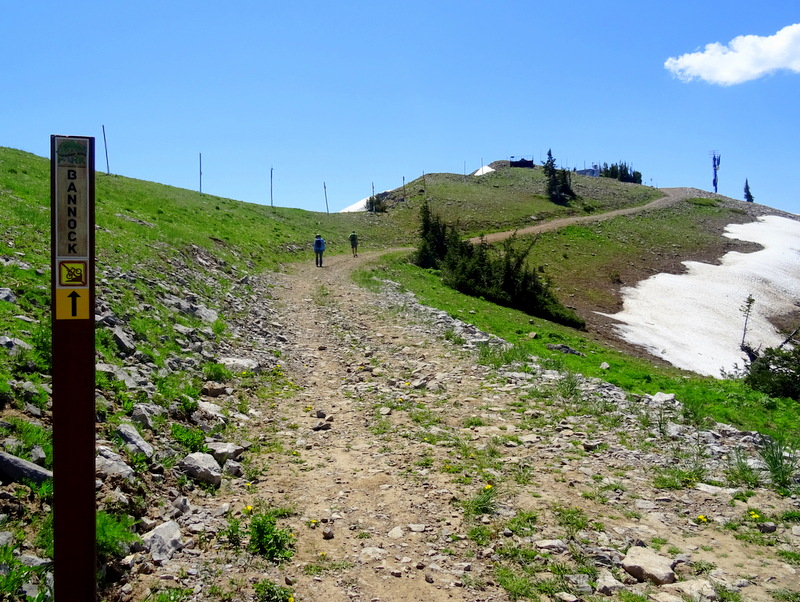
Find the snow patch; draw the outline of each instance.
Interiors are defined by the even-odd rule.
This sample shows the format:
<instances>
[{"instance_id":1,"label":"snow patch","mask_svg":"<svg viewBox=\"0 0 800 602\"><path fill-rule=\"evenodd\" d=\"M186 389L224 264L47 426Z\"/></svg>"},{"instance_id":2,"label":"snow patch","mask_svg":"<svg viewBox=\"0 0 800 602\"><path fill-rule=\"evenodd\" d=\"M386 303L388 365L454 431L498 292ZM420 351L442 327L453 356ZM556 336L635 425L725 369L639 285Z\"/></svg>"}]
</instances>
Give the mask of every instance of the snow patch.
<instances>
[{"instance_id":1,"label":"snow patch","mask_svg":"<svg viewBox=\"0 0 800 602\"><path fill-rule=\"evenodd\" d=\"M476 176L484 175L495 171L494 169L487 165L483 166L471 174L471 175Z\"/></svg>"},{"instance_id":2,"label":"snow patch","mask_svg":"<svg viewBox=\"0 0 800 602\"><path fill-rule=\"evenodd\" d=\"M744 318L741 310L749 294L755 299L748 325L747 342L756 347L777 347L785 338L768 321L769 317L785 314L798 309L795 304L800 297L800 222L778 216L764 216L755 222L728 225L724 235L730 238L759 243L764 249L751 253L729 252L722 257L720 266L691 261L683 262L689 271L682 275L658 274L631 287L622 288L623 310L615 315L604 314L623 323L616 327L621 337L678 367L709 376L721 377L721 369L729 371L737 364L742 367L745 356L740 348Z\"/></svg>"}]
</instances>

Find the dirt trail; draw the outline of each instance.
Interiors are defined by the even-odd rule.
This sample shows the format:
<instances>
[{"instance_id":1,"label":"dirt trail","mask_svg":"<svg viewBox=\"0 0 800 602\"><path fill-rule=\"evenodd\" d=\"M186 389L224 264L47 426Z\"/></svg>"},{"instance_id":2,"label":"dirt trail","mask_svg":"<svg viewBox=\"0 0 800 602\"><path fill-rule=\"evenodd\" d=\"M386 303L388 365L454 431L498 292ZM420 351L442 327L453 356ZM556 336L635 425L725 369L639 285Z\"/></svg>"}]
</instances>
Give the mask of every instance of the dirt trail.
<instances>
[{"instance_id":1,"label":"dirt trail","mask_svg":"<svg viewBox=\"0 0 800 602\"><path fill-rule=\"evenodd\" d=\"M526 235L552 231L564 227L576 224L601 221L615 217L651 210L663 208L677 203L685 199L699 196L708 197L710 193L695 188L661 188L661 190L666 195L647 204L638 206L615 210L600 214L568 217L553 220L523 228L516 231L519 235ZM515 231L489 233L482 238L488 243L496 243L511 237ZM471 242L476 243L480 241L480 237L474 237Z\"/></svg>"},{"instance_id":2,"label":"dirt trail","mask_svg":"<svg viewBox=\"0 0 800 602\"><path fill-rule=\"evenodd\" d=\"M554 507L573 507L603 529L580 532L601 556L643 540L662 540L695 560L714 564L728 582L745 573L749 579L745 600L770 600L763 585L790 587L794 578L788 566L750 553L728 533L694 524L691 517L703 514L720 521L743 515L747 504L730 504L730 494L705 490L660 491L652 488L653 468L686 446L681 442L662 444L662 454L628 449L633 441L643 442L653 435L637 421L640 410L610 405L597 416L570 415L570 410L552 392L526 398L526 390L476 364L474 353L444 338L431 324L379 302L379 296L353 284L349 273L379 254L363 253L358 259L345 255L326 257L324 268L295 264L288 273L271 276L278 314L290 346L281 361L300 390L263 408L263 440L280 443L261 455L263 478L230 498L232 506L263 503L273 507L291 505L298 511L287 523L296 535L295 558L279 566L230 567L231 574L254 582L263 578L292 584L297 602L508 602L510 596L496 583L497 550L504 545L534 547L534 541L568 541ZM462 503L479 495L490 483L497 493L495 512L468 521ZM512 533L506 525L521 509L535 513L539 518L532 537ZM748 505L776 512L788 504L761 492ZM487 543L477 544L466 535L478 526L492 535ZM556 375L541 374L541 392L558 385ZM619 423L597 424L619 411ZM544 553L568 557L566 548ZM570 418L553 420L552 413ZM590 443L596 452L584 453Z\"/></svg>"},{"instance_id":3,"label":"dirt trail","mask_svg":"<svg viewBox=\"0 0 800 602\"><path fill-rule=\"evenodd\" d=\"M293 265L293 273L277 276L281 319L293 342L293 352L287 359L288 370L305 389L281 408L279 421L289 427L279 431L289 454L296 454L294 462L269 465L267 482L258 485L258 495L283 503L288 499L300 510L296 563L283 568L296 582L297 600L417 602L421 600L508 600L504 592L495 586L487 593L464 590L457 575L463 572L442 549L456 545L447 535L460 525L460 514L451 507L452 485L440 474L429 474L414 463L430 454L430 444L411 438L392 439L391 431L401 432L411 425L407 413L377 409L425 398L409 386L416 370L433 362L442 370L467 376L477 369L460 354L442 348L441 341L376 305L373 294L353 284L349 273L375 257L376 253L363 253L357 258L345 255L325 257L324 267ZM316 576L305 575L298 567L308 563L325 567L346 567ZM325 540L323 530L330 526L333 537ZM425 476L410 476L413 471L422 471ZM310 521L318 521L313 529L307 526ZM327 424L330 430L314 430Z\"/></svg>"}]
</instances>

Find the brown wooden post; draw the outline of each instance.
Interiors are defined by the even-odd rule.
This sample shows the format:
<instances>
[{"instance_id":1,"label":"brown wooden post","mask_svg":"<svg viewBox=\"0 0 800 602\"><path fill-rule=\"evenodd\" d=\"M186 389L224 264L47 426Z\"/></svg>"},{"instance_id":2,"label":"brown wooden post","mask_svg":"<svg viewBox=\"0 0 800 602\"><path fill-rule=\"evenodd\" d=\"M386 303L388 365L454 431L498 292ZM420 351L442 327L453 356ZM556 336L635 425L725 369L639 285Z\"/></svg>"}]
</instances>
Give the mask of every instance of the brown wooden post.
<instances>
[{"instance_id":1,"label":"brown wooden post","mask_svg":"<svg viewBox=\"0 0 800 602\"><path fill-rule=\"evenodd\" d=\"M94 601L96 597L95 428L94 253L95 141L93 137L55 136L51 137L51 240L53 364L52 372L53 408L54 538L54 598L63 601Z\"/></svg>"}]
</instances>

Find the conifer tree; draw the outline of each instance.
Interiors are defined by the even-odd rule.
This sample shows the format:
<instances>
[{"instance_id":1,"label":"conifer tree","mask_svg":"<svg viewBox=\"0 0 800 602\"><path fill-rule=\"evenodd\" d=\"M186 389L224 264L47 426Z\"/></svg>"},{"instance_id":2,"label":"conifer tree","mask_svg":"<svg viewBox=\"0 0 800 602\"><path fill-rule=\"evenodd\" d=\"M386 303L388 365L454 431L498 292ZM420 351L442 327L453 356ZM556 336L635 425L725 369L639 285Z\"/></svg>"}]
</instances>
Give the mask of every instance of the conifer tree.
<instances>
[{"instance_id":1,"label":"conifer tree","mask_svg":"<svg viewBox=\"0 0 800 602\"><path fill-rule=\"evenodd\" d=\"M546 180L546 192L550 201L555 202L560 202L559 184L555 160L552 155L551 149L548 149L547 156L547 160L544 164L543 168Z\"/></svg>"},{"instance_id":2,"label":"conifer tree","mask_svg":"<svg viewBox=\"0 0 800 602\"><path fill-rule=\"evenodd\" d=\"M754 202L754 198L750 191L748 179L746 179L744 187L744 200L751 203Z\"/></svg>"}]
</instances>

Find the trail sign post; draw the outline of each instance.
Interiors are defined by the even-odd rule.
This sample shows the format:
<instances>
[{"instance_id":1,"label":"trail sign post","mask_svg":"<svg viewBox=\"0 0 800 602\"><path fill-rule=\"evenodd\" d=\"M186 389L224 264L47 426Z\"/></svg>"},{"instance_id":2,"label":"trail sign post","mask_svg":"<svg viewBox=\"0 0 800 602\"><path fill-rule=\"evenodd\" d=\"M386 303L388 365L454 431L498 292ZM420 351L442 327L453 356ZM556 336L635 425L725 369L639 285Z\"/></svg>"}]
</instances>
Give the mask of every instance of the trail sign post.
<instances>
[{"instance_id":1,"label":"trail sign post","mask_svg":"<svg viewBox=\"0 0 800 602\"><path fill-rule=\"evenodd\" d=\"M52 370L53 424L54 522L54 594L56 599L90 601L96 598L95 565L95 429L94 258L95 140L91 137L55 136L51 137L51 242L53 365Z\"/></svg>"}]
</instances>

